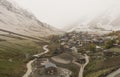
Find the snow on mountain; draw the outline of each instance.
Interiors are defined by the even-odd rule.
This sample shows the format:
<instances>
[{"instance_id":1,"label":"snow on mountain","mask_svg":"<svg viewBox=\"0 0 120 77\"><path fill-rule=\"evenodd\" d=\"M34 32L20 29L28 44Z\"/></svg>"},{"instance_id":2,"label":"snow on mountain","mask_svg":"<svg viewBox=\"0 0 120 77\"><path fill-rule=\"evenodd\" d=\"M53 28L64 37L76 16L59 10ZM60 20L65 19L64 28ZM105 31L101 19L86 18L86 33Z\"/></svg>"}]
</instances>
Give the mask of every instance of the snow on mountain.
<instances>
[{"instance_id":1,"label":"snow on mountain","mask_svg":"<svg viewBox=\"0 0 120 77\"><path fill-rule=\"evenodd\" d=\"M83 31L96 32L100 32L104 33L108 32L106 33L113 31L120 30L120 9L119 5L114 6L116 7L111 8L104 12L100 15L94 18L88 22L83 23L85 24L82 23L75 26L75 25L71 27L68 31L68 32L73 31Z\"/></svg>"},{"instance_id":2,"label":"snow on mountain","mask_svg":"<svg viewBox=\"0 0 120 77\"><path fill-rule=\"evenodd\" d=\"M81 25L78 25L68 30L68 32L77 31L77 32L82 31L83 32L87 31L91 31L88 26L84 24L79 24Z\"/></svg>"},{"instance_id":3,"label":"snow on mountain","mask_svg":"<svg viewBox=\"0 0 120 77\"><path fill-rule=\"evenodd\" d=\"M109 9L99 16L95 18L90 22L88 23L89 27L89 28L96 29L101 29L99 28L106 30L112 30L110 31L115 30L119 30L120 28L120 21L119 23L120 19L120 9L117 5L116 7L114 7L111 9Z\"/></svg>"},{"instance_id":4,"label":"snow on mountain","mask_svg":"<svg viewBox=\"0 0 120 77\"><path fill-rule=\"evenodd\" d=\"M58 34L62 32L61 31L52 27L49 25L40 21L31 13L21 8L15 3L11 0L0 0L0 29L2 29L10 31L17 33L31 36L36 37L42 37L54 34Z\"/></svg>"}]
</instances>

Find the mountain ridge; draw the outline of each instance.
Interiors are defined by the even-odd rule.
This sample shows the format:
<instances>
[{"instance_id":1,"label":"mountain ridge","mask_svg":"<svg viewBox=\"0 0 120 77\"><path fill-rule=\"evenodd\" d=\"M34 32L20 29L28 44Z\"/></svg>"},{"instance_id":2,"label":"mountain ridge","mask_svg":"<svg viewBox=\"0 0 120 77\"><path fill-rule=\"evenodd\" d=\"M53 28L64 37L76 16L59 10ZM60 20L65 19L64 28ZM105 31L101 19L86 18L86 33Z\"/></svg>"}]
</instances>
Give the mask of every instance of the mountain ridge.
<instances>
[{"instance_id":1,"label":"mountain ridge","mask_svg":"<svg viewBox=\"0 0 120 77\"><path fill-rule=\"evenodd\" d=\"M24 9L22 9L21 7L17 6L17 4L11 2L13 1L5 0L0 0L0 29L5 29L3 30L11 31L17 33L26 35L36 37L43 37L51 35L58 34L62 33L62 31L55 28L49 25L38 20L33 14L29 12Z\"/></svg>"}]
</instances>

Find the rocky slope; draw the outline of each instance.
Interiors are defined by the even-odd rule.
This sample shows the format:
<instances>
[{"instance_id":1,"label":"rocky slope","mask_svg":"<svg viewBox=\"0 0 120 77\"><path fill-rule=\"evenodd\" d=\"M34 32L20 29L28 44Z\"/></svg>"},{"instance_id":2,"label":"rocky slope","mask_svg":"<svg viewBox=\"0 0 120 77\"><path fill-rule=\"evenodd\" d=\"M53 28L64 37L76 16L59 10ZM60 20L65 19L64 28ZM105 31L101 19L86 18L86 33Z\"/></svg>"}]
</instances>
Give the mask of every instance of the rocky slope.
<instances>
[{"instance_id":1,"label":"rocky slope","mask_svg":"<svg viewBox=\"0 0 120 77\"><path fill-rule=\"evenodd\" d=\"M16 5L13 1L9 0L0 0L0 29L11 31L15 33L22 34L35 37L39 37L48 36L48 35L61 33L62 32L58 32L60 31L56 29L47 24L40 21L31 13L23 9Z\"/></svg>"}]
</instances>

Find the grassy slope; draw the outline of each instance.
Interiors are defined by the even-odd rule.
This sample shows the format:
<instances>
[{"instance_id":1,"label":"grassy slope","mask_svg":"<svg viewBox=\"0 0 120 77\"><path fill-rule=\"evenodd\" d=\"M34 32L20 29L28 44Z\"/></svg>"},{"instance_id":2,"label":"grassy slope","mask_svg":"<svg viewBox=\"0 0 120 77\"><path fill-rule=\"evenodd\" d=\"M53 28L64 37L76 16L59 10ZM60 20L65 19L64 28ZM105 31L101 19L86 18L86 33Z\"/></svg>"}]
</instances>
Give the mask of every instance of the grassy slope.
<instances>
[{"instance_id":1,"label":"grassy slope","mask_svg":"<svg viewBox=\"0 0 120 77\"><path fill-rule=\"evenodd\" d=\"M120 53L120 48L118 47L114 47L109 49L114 52Z\"/></svg>"},{"instance_id":2,"label":"grassy slope","mask_svg":"<svg viewBox=\"0 0 120 77\"><path fill-rule=\"evenodd\" d=\"M111 68L107 68L109 69L105 69L97 71L93 73L93 72L85 76L88 77L98 77L102 74L109 72L109 71L113 69Z\"/></svg>"},{"instance_id":3,"label":"grassy slope","mask_svg":"<svg viewBox=\"0 0 120 77\"><path fill-rule=\"evenodd\" d=\"M119 62L120 58L120 55L119 56L109 57L108 56L106 60L96 60L98 59L94 60L96 59L90 61L90 62L86 68L85 75L85 77L98 77L98 76L107 72L107 73L112 70L120 67L120 60ZM119 47L113 47L108 50L118 53L116 54L120 54L120 49ZM115 35L119 37L118 39L119 41L120 39L119 40L120 36L120 31L116 31L118 32L113 32L108 35L113 36Z\"/></svg>"},{"instance_id":4,"label":"grassy slope","mask_svg":"<svg viewBox=\"0 0 120 77\"><path fill-rule=\"evenodd\" d=\"M95 59L90 62L86 68L85 75L85 77L97 77L102 74L106 73L116 68L120 67L120 63L119 59L120 61L120 56L115 56L117 57L112 57L108 58L105 60L95 60Z\"/></svg>"},{"instance_id":5,"label":"grassy slope","mask_svg":"<svg viewBox=\"0 0 120 77\"><path fill-rule=\"evenodd\" d=\"M1 40L0 43L0 77L20 77L24 74L26 70L25 65L26 67L26 62L30 56L31 55L36 53L40 53L38 52L42 51L42 45L41 47L39 42L39 44L32 41L33 40L20 39L3 36L0 36L0 39L4 39L5 40ZM26 55L27 53L28 57L27 59ZM9 61L11 58L12 62Z\"/></svg>"}]
</instances>

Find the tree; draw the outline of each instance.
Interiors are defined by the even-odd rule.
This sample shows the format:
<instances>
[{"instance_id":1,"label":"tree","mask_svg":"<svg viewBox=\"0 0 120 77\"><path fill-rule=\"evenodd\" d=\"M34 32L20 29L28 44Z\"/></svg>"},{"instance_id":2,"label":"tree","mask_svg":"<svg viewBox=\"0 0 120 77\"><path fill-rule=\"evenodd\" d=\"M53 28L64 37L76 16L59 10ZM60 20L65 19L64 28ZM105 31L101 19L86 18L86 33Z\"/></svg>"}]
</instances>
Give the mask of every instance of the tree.
<instances>
[{"instance_id":1,"label":"tree","mask_svg":"<svg viewBox=\"0 0 120 77\"><path fill-rule=\"evenodd\" d=\"M95 44L91 44L88 46L88 50L95 52L96 50L96 45Z\"/></svg>"},{"instance_id":2,"label":"tree","mask_svg":"<svg viewBox=\"0 0 120 77\"><path fill-rule=\"evenodd\" d=\"M109 40L105 42L105 48L108 49L112 47L114 43L115 40Z\"/></svg>"}]
</instances>

